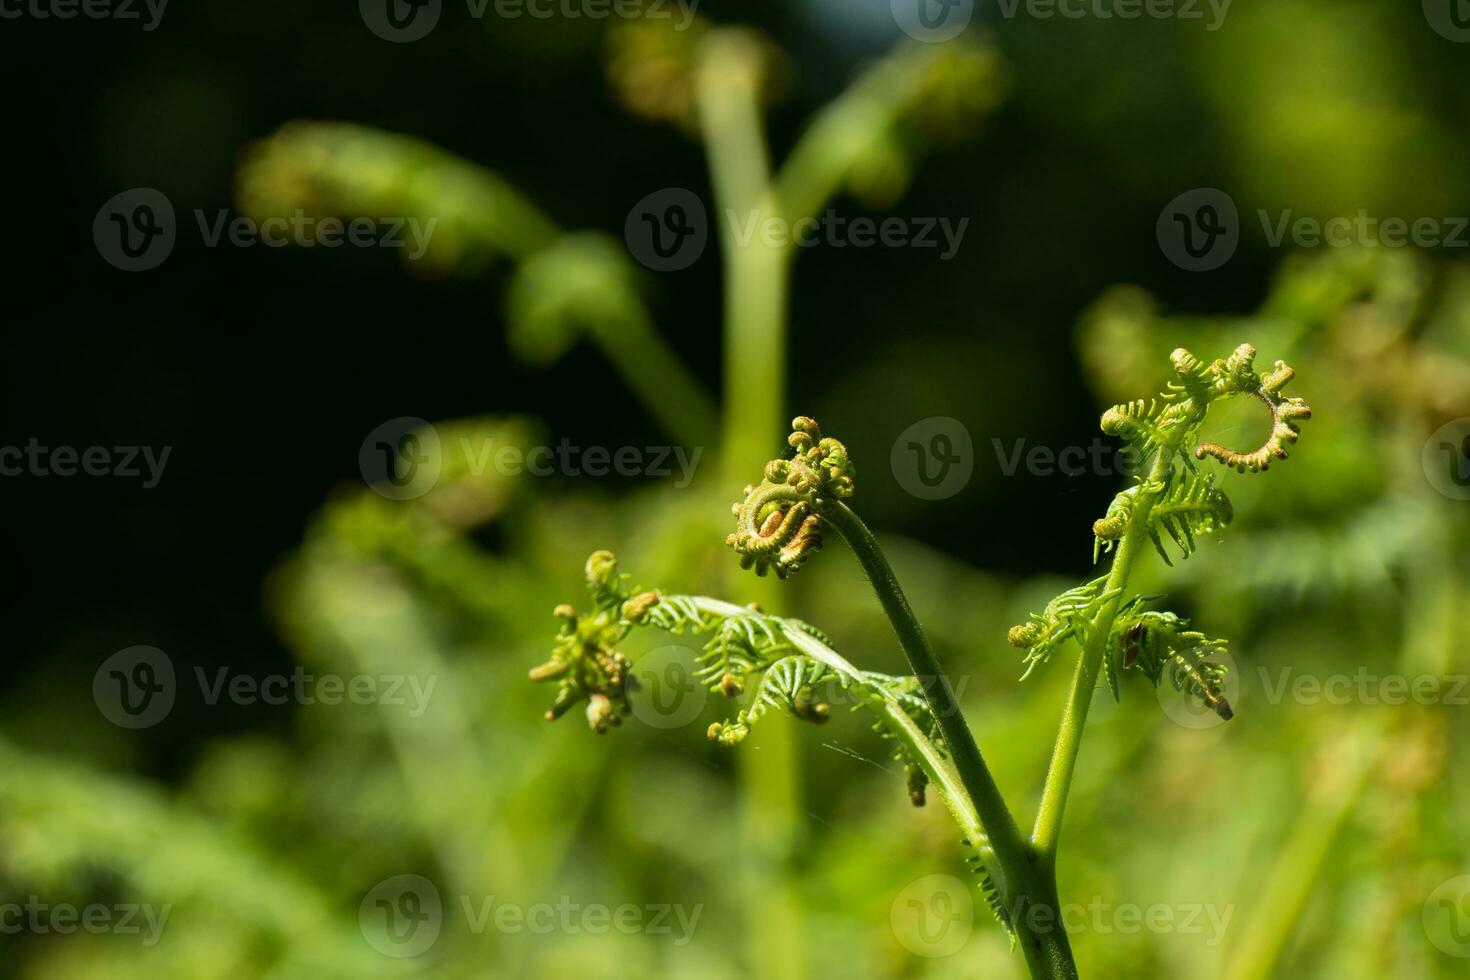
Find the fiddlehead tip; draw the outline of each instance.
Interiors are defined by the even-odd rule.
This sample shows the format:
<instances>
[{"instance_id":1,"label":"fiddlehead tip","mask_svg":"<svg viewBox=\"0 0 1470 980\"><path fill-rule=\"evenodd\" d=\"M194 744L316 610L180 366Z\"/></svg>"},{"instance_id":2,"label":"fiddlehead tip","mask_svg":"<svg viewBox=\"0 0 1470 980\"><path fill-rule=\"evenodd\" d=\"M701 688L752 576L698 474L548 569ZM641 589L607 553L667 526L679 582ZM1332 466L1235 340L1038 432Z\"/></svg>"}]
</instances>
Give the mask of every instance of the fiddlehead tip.
<instances>
[{"instance_id":1,"label":"fiddlehead tip","mask_svg":"<svg viewBox=\"0 0 1470 980\"><path fill-rule=\"evenodd\" d=\"M1037 625L1030 623L1015 625L1009 629L1007 636L1008 643L1012 646L1020 649L1026 649L1033 645L1039 637L1040 631Z\"/></svg>"},{"instance_id":2,"label":"fiddlehead tip","mask_svg":"<svg viewBox=\"0 0 1470 980\"><path fill-rule=\"evenodd\" d=\"M586 716L590 728L600 734L621 722L621 716L629 712L627 694L631 681L629 660L615 649L634 623L644 618L659 602L658 594L650 591L630 598L615 555L608 551L598 551L590 555L585 565L586 582L594 600L594 611L584 616L568 603L556 606L552 614L562 621L548 661L528 670L529 679L535 682L558 681L558 689L545 718L554 721L578 703L587 701Z\"/></svg>"},{"instance_id":3,"label":"fiddlehead tip","mask_svg":"<svg viewBox=\"0 0 1470 980\"><path fill-rule=\"evenodd\" d=\"M621 608L622 618L635 625L641 623L647 615L659 601L658 592L649 591L640 594L624 602Z\"/></svg>"},{"instance_id":4,"label":"fiddlehead tip","mask_svg":"<svg viewBox=\"0 0 1470 980\"><path fill-rule=\"evenodd\" d=\"M616 556L610 551L600 550L592 553L585 562L585 573L589 588L596 592L610 588L616 584L618 577L618 562Z\"/></svg>"},{"instance_id":5,"label":"fiddlehead tip","mask_svg":"<svg viewBox=\"0 0 1470 980\"><path fill-rule=\"evenodd\" d=\"M1303 399L1284 396L1281 391L1295 376L1295 371L1279 359L1270 374L1257 375L1251 366L1256 351L1248 345L1242 345L1228 360L1216 363L1213 369L1217 376L1214 397L1221 398L1236 395L1248 395L1259 399L1268 409L1271 419L1271 430L1265 442L1254 450L1239 452L1214 442L1200 444L1195 449L1195 459L1210 457L1242 473L1266 471L1273 460L1288 458L1287 445L1296 443L1300 433L1299 422L1311 419L1312 412Z\"/></svg>"},{"instance_id":6,"label":"fiddlehead tip","mask_svg":"<svg viewBox=\"0 0 1470 980\"><path fill-rule=\"evenodd\" d=\"M732 512L737 518L736 530L726 537L726 543L740 555L742 568L754 568L761 576L773 568L781 579L798 570L808 557L822 547L821 512L830 500L848 498L854 493L854 469L844 443L822 435L817 421L801 415L793 420L788 442L795 455L767 462L761 484L746 486L744 499L733 504Z\"/></svg>"}]
</instances>

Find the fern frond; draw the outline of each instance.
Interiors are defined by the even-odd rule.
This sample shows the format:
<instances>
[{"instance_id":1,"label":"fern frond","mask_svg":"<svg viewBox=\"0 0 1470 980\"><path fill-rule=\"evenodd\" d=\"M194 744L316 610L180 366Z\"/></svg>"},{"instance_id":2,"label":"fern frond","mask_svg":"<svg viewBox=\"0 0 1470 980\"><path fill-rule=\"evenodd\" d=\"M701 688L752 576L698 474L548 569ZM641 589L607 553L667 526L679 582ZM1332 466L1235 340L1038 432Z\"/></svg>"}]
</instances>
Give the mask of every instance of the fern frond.
<instances>
[{"instance_id":1,"label":"fern frond","mask_svg":"<svg viewBox=\"0 0 1470 980\"><path fill-rule=\"evenodd\" d=\"M648 613L646 619L647 624L676 635L681 635L687 632L696 633L706 632L715 625L714 621L708 619L695 602L688 596L659 596L658 601Z\"/></svg>"},{"instance_id":2,"label":"fern frond","mask_svg":"<svg viewBox=\"0 0 1470 980\"><path fill-rule=\"evenodd\" d=\"M1149 515L1151 540L1166 564L1172 564L1160 541L1159 527L1168 533L1186 558L1196 550L1194 535L1214 532L1223 528L1233 520L1234 512L1232 504L1224 492L1215 486L1212 476L1196 472L1172 473L1161 495Z\"/></svg>"},{"instance_id":3,"label":"fern frond","mask_svg":"<svg viewBox=\"0 0 1470 980\"><path fill-rule=\"evenodd\" d=\"M912 800L922 806L929 775L925 768L946 757L938 724L918 679L856 670L836 653L830 638L812 624L702 597L633 591L611 552L595 552L587 562L587 582L596 610L585 617L568 604L554 610L563 621L550 660L530 670L532 681L557 681L558 689L548 719L553 719L586 700L590 727L602 734L629 713L630 661L614 649L635 626L648 626L676 635L708 636L694 674L703 685L733 699L751 692L746 703L733 719L710 726L710 739L732 746L746 739L752 726L772 709L785 710L809 723L826 722L831 708L817 696L818 686L831 682L853 695L856 707L870 710L877 718L877 730L896 743L894 759L904 764ZM829 440L821 440L799 427L792 443L802 452L808 438L811 464L825 485L838 486L851 475ZM918 759L912 747L915 738L924 741L928 760ZM1053 605L1062 612L1072 607L1064 601Z\"/></svg>"},{"instance_id":4,"label":"fern frond","mask_svg":"<svg viewBox=\"0 0 1470 980\"><path fill-rule=\"evenodd\" d=\"M744 498L731 506L738 525L725 542L739 554L742 568L754 567L759 576L773 569L781 579L798 570L810 555L822 547L821 511L828 500L849 498L854 492L854 469L845 446L835 438L823 437L816 421L803 416L794 418L788 442L795 456L767 462L761 484L746 486Z\"/></svg>"},{"instance_id":5,"label":"fern frond","mask_svg":"<svg viewBox=\"0 0 1470 980\"><path fill-rule=\"evenodd\" d=\"M1156 450L1170 442L1170 428L1178 423L1177 415L1169 413L1170 403L1156 399L1141 399L1114 406L1106 411L1102 417L1101 426L1103 432L1121 439L1136 451L1139 461L1148 460Z\"/></svg>"},{"instance_id":6,"label":"fern frond","mask_svg":"<svg viewBox=\"0 0 1470 980\"><path fill-rule=\"evenodd\" d=\"M832 675L824 665L802 654L793 654L780 659L765 669L749 706L740 712L733 722L715 723L709 729L709 738L724 745L735 745L748 736L751 728L772 708L788 710L796 716L819 724L826 721L830 713L830 707L814 698L813 686L830 679Z\"/></svg>"},{"instance_id":7,"label":"fern frond","mask_svg":"<svg viewBox=\"0 0 1470 980\"><path fill-rule=\"evenodd\" d=\"M1094 522L1093 526L1094 542L1093 563L1097 563L1103 553L1107 553L1126 533L1131 522L1134 506L1145 486L1141 478L1137 478L1138 483L1116 494L1104 517Z\"/></svg>"},{"instance_id":8,"label":"fern frond","mask_svg":"<svg viewBox=\"0 0 1470 980\"><path fill-rule=\"evenodd\" d=\"M732 687L743 687L748 674L769 664L789 648L778 625L772 622L772 618L752 610L726 618L714 625L714 635L708 642L698 660L697 677L708 686L717 687L729 693Z\"/></svg>"},{"instance_id":9,"label":"fern frond","mask_svg":"<svg viewBox=\"0 0 1470 980\"><path fill-rule=\"evenodd\" d=\"M1200 632L1189 629L1189 621L1171 612L1145 610L1144 606L1157 596L1137 596L1123 606L1114 622L1105 651L1105 663L1114 676L1124 670L1136 670L1145 676L1157 687L1167 676L1177 690L1194 697L1226 720L1233 718L1233 710L1225 696L1224 685L1227 665L1208 659L1229 651L1224 639L1213 639ZM1117 698L1116 680L1110 682Z\"/></svg>"},{"instance_id":10,"label":"fern frond","mask_svg":"<svg viewBox=\"0 0 1470 980\"><path fill-rule=\"evenodd\" d=\"M1197 550L1196 536L1225 528L1234 518L1233 505L1210 475L1201 473L1191 461L1211 456L1243 472L1265 470L1272 459L1286 458L1284 444L1297 440L1297 422L1311 417L1311 411L1300 398L1287 398L1281 393L1295 373L1279 360L1268 375L1254 370L1256 350L1242 343L1227 357L1207 364L1181 347L1170 354L1175 378L1156 399L1136 400L1111 407L1100 420L1103 431L1124 440L1152 461L1147 476L1135 476L1133 484L1115 495L1105 515L1094 522L1094 561L1118 548L1110 576L1117 574L1116 591L1067 610L1075 593L1063 593L1046 612L1009 631L1011 643L1028 648L1028 672L1067 637L1077 637L1086 648L1088 632L1106 634L1097 667L1115 698L1119 697L1122 672L1138 668L1157 685L1166 672L1179 689L1197 698L1226 719L1233 713L1223 694L1224 666L1208 658L1226 645L1187 628L1187 622L1170 613L1144 611L1148 597L1138 597L1117 608L1106 607L1126 582L1134 548L1146 536L1166 564L1173 564L1163 542L1166 534L1187 558ZM1273 429L1266 443L1252 452L1239 453L1211 443L1195 444L1213 402L1241 395L1260 399L1271 410ZM1083 598L1101 588L1099 580L1084 587Z\"/></svg>"},{"instance_id":11,"label":"fern frond","mask_svg":"<svg viewBox=\"0 0 1470 980\"><path fill-rule=\"evenodd\" d=\"M1076 638L1080 644L1085 642L1086 624L1098 605L1112 596L1102 592L1107 576L1103 576L1081 586L1065 591L1050 601L1040 615L1033 613L1027 622L1013 627L1008 634L1008 642L1013 646L1027 651L1023 661L1026 667L1021 679L1027 679L1038 664L1045 662L1054 650L1070 638Z\"/></svg>"},{"instance_id":12,"label":"fern frond","mask_svg":"<svg viewBox=\"0 0 1470 980\"><path fill-rule=\"evenodd\" d=\"M1300 430L1297 423L1311 418L1312 412L1303 399L1283 396L1282 390L1295 376L1294 370L1278 359L1269 375L1257 375L1253 369L1255 348L1243 343L1229 358L1213 367L1212 398L1222 398L1237 395L1253 396L1266 405L1271 417L1271 433L1259 448L1246 452L1238 452L1214 443L1203 443L1194 449L1196 458L1212 457L1242 473L1265 471L1272 460L1288 458L1286 445L1297 442Z\"/></svg>"}]
</instances>

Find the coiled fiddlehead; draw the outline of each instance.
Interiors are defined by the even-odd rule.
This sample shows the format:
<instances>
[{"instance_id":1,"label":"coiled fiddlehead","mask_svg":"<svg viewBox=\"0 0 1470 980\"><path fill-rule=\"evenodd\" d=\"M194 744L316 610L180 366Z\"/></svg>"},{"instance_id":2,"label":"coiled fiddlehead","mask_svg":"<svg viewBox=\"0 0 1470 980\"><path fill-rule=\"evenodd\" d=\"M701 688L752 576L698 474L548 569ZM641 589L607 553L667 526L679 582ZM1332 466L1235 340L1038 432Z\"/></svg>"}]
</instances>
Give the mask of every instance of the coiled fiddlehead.
<instances>
[{"instance_id":1,"label":"coiled fiddlehead","mask_svg":"<svg viewBox=\"0 0 1470 980\"><path fill-rule=\"evenodd\" d=\"M1258 472L1268 469L1272 460L1289 458L1285 446L1297 442L1300 432L1297 422L1311 419L1311 410L1301 398L1289 398L1281 395L1281 389L1294 378L1295 371L1278 359L1270 375L1258 376L1251 370L1255 352L1249 345L1242 345L1226 364L1216 385L1222 390L1216 397L1245 394L1255 397L1265 404L1271 416L1271 431L1264 443L1256 449L1245 453L1235 451L1215 443L1203 443L1195 448L1196 459L1212 457L1242 473L1247 471Z\"/></svg>"},{"instance_id":2,"label":"coiled fiddlehead","mask_svg":"<svg viewBox=\"0 0 1470 980\"><path fill-rule=\"evenodd\" d=\"M1228 357L1207 364L1180 347L1170 357L1175 377L1157 398L1129 401L1106 410L1101 421L1103 432L1122 438L1138 459L1150 464L1148 471L1115 496L1105 515L1094 523L1094 562L1129 539L1148 540L1167 565L1173 563L1162 542L1166 533L1186 558L1197 550L1196 536L1224 529L1235 517L1232 503L1210 474L1199 472L1193 461L1211 456L1243 473L1264 471L1272 460L1287 458L1285 445L1298 440L1298 423L1312 416L1304 400L1281 394L1295 373L1279 360L1268 375L1254 370L1255 348L1243 343ZM1086 650L1093 636L1102 643L1100 670L1117 697L1121 672L1136 668L1156 685L1165 677L1228 720L1234 712L1222 693L1225 666L1208 658L1225 649L1224 641L1208 639L1172 613L1143 610L1149 597L1136 597L1118 606L1127 568L1115 581L1115 572L1056 597L1043 612L1010 630L1010 643L1026 650L1024 678L1070 637ZM1236 396L1260 398L1272 412L1272 432L1261 448L1240 453L1214 443L1195 444L1213 403Z\"/></svg>"},{"instance_id":3,"label":"coiled fiddlehead","mask_svg":"<svg viewBox=\"0 0 1470 980\"><path fill-rule=\"evenodd\" d=\"M798 570L808 557L822 547L821 513L828 500L849 498L854 493L854 471L845 446L838 440L822 436L818 424L808 417L795 418L788 441L795 455L767 462L762 483L745 487L745 498L731 507L738 524L725 542L740 555L742 568L754 568L759 576L773 569L781 579Z\"/></svg>"}]
</instances>

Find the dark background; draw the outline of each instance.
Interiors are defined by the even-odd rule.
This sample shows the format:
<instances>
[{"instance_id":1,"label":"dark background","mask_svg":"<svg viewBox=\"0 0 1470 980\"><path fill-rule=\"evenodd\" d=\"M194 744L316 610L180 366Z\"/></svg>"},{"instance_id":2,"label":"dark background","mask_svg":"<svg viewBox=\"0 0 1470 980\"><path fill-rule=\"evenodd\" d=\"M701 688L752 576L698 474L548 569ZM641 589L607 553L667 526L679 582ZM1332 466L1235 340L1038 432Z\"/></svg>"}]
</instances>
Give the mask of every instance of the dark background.
<instances>
[{"instance_id":1,"label":"dark background","mask_svg":"<svg viewBox=\"0 0 1470 980\"><path fill-rule=\"evenodd\" d=\"M632 202L665 185L708 193L701 148L674 130L633 120L609 99L603 81L599 22L474 22L452 1L432 37L411 45L387 45L366 30L352 4L172 2L154 33L135 22L0 20L7 198L3 444L173 447L159 487L119 478L5 477L0 544L13 570L5 706L22 730L36 706L83 691L101 655L134 643L198 647L201 662L283 669L291 662L261 606L261 581L336 483L357 480L357 446L381 420L535 410L553 435L581 443L658 441L660 433L630 399L584 403L576 393L609 371L600 353L584 345L543 374L520 367L505 346L499 280L416 282L384 251L205 248L191 211L229 209L238 150L294 118L349 120L421 137L500 172L565 227L618 231ZM1078 313L1108 285L1135 280L1176 309L1240 314L1256 307L1278 259L1254 233L1226 269L1202 277L1171 266L1156 246L1153 223L1166 200L1194 186L1230 186L1246 208L1267 201L1268 182L1244 178L1231 85L1202 26L1153 21L1108 25L1020 20L992 25L1012 75L1012 94L973 142L934 152L892 214L970 217L965 244L951 263L919 250L812 251L799 259L794 298L792 410L819 408L879 456L909 420L944 413L967 423L984 458L990 438L1074 441L1094 427L1097 408L1076 367L1070 335ZM922 508L881 500L871 519L1002 571L1081 573L1088 559L1076 542L1111 480L1086 476L1067 486L1026 479L980 481L963 497ZM1289 4L1296 14L1264 29L1314 49L1303 23L1341 50L1345 69L1394 81L1368 102L1407 103L1452 133L1468 118L1467 51L1427 30L1416 3ZM708 1L700 13L761 25L800 68L771 118L771 147L779 160L809 115L897 36L880 2L849 0L848 20L814 4ZM179 213L179 243L162 268L130 275L104 263L91 240L92 217L107 198L135 185L164 190ZM661 330L712 389L718 387L719 259L714 248L686 272L649 276L647 294ZM290 723L286 712L183 707L169 725L144 734L153 770L164 775L189 760L193 735ZM1389 160L1384 194L1427 181ZM1367 35L1384 62L1358 61L1352 44ZM1242 30L1263 30L1248 9L1263 0L1236 0Z\"/></svg>"}]
</instances>

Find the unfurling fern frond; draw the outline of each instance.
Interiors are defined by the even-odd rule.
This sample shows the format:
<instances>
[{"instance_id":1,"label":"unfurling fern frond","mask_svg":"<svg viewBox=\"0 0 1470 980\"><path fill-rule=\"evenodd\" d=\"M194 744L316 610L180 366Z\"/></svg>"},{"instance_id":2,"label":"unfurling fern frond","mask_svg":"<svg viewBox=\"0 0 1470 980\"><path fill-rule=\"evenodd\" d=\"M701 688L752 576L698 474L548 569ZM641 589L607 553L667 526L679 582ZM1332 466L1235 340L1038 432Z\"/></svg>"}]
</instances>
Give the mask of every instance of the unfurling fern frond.
<instances>
[{"instance_id":1,"label":"unfurling fern frond","mask_svg":"<svg viewBox=\"0 0 1470 980\"><path fill-rule=\"evenodd\" d=\"M758 670L789 649L789 644L771 618L755 611L746 611L719 621L699 660L696 676L707 686L719 689L728 696L733 696L742 690L750 673Z\"/></svg>"},{"instance_id":2,"label":"unfurling fern frond","mask_svg":"<svg viewBox=\"0 0 1470 980\"><path fill-rule=\"evenodd\" d=\"M1027 651L1023 661L1026 667L1021 680L1028 678L1037 665L1049 659L1051 653L1070 637L1084 643L1087 623L1099 603L1110 597L1102 592L1107 577L1102 577L1062 593L1048 603L1042 613L1031 615L1027 622L1010 628L1007 641L1013 646Z\"/></svg>"},{"instance_id":3,"label":"unfurling fern frond","mask_svg":"<svg viewBox=\"0 0 1470 980\"><path fill-rule=\"evenodd\" d=\"M1224 492L1215 486L1212 475L1174 471L1166 482L1162 493L1149 515L1149 534L1152 542L1166 564L1172 564L1160 541L1159 528L1163 529L1179 547L1185 558L1196 550L1194 536L1220 530L1233 520L1233 506Z\"/></svg>"},{"instance_id":4,"label":"unfurling fern frond","mask_svg":"<svg viewBox=\"0 0 1470 980\"><path fill-rule=\"evenodd\" d=\"M1168 458L1156 460L1148 476L1136 476L1137 484L1117 494L1104 517L1094 523L1094 562L1120 542L1135 524L1135 510L1145 513L1141 528L1166 563L1173 564L1162 544L1162 531L1172 538L1186 557L1195 550L1194 535L1223 528L1234 517L1230 501L1208 476L1198 474L1191 459L1214 457L1242 472L1265 470L1273 458L1286 458L1285 443L1295 442L1300 432L1296 422L1310 418L1311 411L1300 398L1285 398L1280 391L1295 376L1291 368L1278 361L1270 375L1258 375L1254 370L1255 348L1243 343L1228 357L1208 365L1181 348L1170 357L1177 377L1159 399L1135 401L1115 406L1102 415L1102 431L1122 438L1149 460L1163 450ZM1240 394L1260 398L1272 412L1272 433L1264 445L1252 452L1240 453L1213 443L1194 445L1211 403ZM1173 465L1177 458L1185 463L1183 474Z\"/></svg>"},{"instance_id":5,"label":"unfurling fern frond","mask_svg":"<svg viewBox=\"0 0 1470 980\"><path fill-rule=\"evenodd\" d=\"M746 486L744 499L734 504L731 511L737 518L737 528L725 541L740 555L742 568L754 567L759 576L773 569L781 579L798 570L808 557L822 547L821 512L828 501L849 498L854 490L854 471L845 446L836 439L823 437L816 422L808 417L796 417L788 442L795 456L770 461L765 468L762 484Z\"/></svg>"},{"instance_id":6,"label":"unfurling fern frond","mask_svg":"<svg viewBox=\"0 0 1470 980\"><path fill-rule=\"evenodd\" d=\"M1272 460L1289 458L1285 445L1298 441L1300 429L1297 423L1311 418L1311 410L1301 398L1287 398L1280 393L1281 389L1294 378L1294 370L1277 360L1272 374L1258 378L1250 372L1248 358L1242 372L1234 376L1235 388L1224 394L1250 394L1265 404L1271 416L1271 431L1264 443L1253 451L1240 453L1214 443L1201 444L1195 450L1196 458L1212 457L1242 473L1267 470Z\"/></svg>"},{"instance_id":7,"label":"unfurling fern frond","mask_svg":"<svg viewBox=\"0 0 1470 980\"><path fill-rule=\"evenodd\" d=\"M1228 652L1228 642L1189 629L1189 621L1167 611L1148 611L1143 608L1153 597L1140 596L1133 599L1123 606L1114 622L1107 644L1104 663L1115 699L1119 696L1117 677L1121 671L1137 670L1157 686L1167 677L1179 691L1195 698L1228 721L1234 715L1223 691L1227 665L1210 659Z\"/></svg>"},{"instance_id":8,"label":"unfurling fern frond","mask_svg":"<svg viewBox=\"0 0 1470 980\"><path fill-rule=\"evenodd\" d=\"M1166 564L1173 564L1163 543L1166 534L1187 558L1197 550L1196 537L1222 529L1234 519L1233 505L1211 475L1197 469L1193 460L1211 456L1243 472L1265 470L1272 459L1286 458L1284 444L1297 440L1297 422L1311 417L1311 411L1300 398L1287 398L1281 393L1295 373L1279 360L1269 375L1254 371L1255 348L1243 343L1229 357L1207 364L1180 347L1170 356L1175 378L1158 397L1117 404L1102 415L1102 430L1125 441L1149 466L1115 496L1104 516L1093 523L1095 563L1104 552L1116 554L1108 576L1058 596L1045 612L1010 630L1010 643L1027 649L1027 673L1068 637L1076 637L1085 649L1081 677L1101 675L1117 698L1122 673L1133 668L1147 675L1156 686L1166 674L1178 689L1197 698L1225 719L1234 713L1222 692L1226 666L1208 658L1226 645L1187 629L1188 623L1171 613L1144 611L1148 596L1119 603L1136 556L1146 538ZM1212 403L1241 395L1260 399L1271 409L1273 430L1265 445L1242 454L1211 443L1195 445Z\"/></svg>"},{"instance_id":9,"label":"unfurling fern frond","mask_svg":"<svg viewBox=\"0 0 1470 980\"><path fill-rule=\"evenodd\" d=\"M1311 411L1301 398L1288 398L1280 392L1294 378L1294 370L1278 360L1269 375L1254 372L1255 348L1243 343L1227 358L1206 365L1181 347L1170 356L1176 378L1158 400L1140 400L1111 407L1102 417L1102 431L1121 438L1147 456L1164 447L1187 456L1191 449L1196 460L1210 456L1242 472L1265 470L1272 459L1286 459L1285 444L1295 442L1300 432L1297 422L1311 418ZM1242 395L1259 398L1271 412L1272 430L1264 445L1254 450L1241 453L1213 443L1194 444L1211 402Z\"/></svg>"},{"instance_id":10,"label":"unfurling fern frond","mask_svg":"<svg viewBox=\"0 0 1470 980\"><path fill-rule=\"evenodd\" d=\"M585 700L588 726L601 735L628 715L629 660L614 648L625 638L635 618L645 614L655 598L650 594L632 596L618 570L617 560L610 552L600 551L590 555L585 567L587 583L593 598L594 611L584 617L569 604L558 605L553 612L562 622L549 660L529 671L530 679L537 682L558 681L557 692L545 716L552 721Z\"/></svg>"},{"instance_id":11,"label":"unfurling fern frond","mask_svg":"<svg viewBox=\"0 0 1470 980\"><path fill-rule=\"evenodd\" d=\"M560 682L549 718L553 719L581 700L587 700L589 725L602 734L630 711L626 695L633 686L628 660L612 650L634 626L651 627L675 634L709 635L696 674L704 684L732 699L746 697L745 706L731 719L709 726L709 739L730 747L746 740L753 726L775 708L817 725L827 721L831 711L820 689L836 687L852 699L854 710L867 710L876 717L874 728L893 744L893 759L902 765L911 803L923 807L931 781L939 786L947 806L958 815L968 812L969 801L953 795L959 779L919 679L860 671L840 656L824 632L800 620L783 618L706 597L634 593L610 552L597 552L588 560L588 579L596 612L581 617L568 605L556 610L565 619L550 661L530 671L532 680ZM981 890L1000 922L1010 931L995 853L973 817L960 822L972 836ZM830 446L812 463L828 482L850 477ZM815 440L810 448L820 449L823 441Z\"/></svg>"},{"instance_id":12,"label":"unfurling fern frond","mask_svg":"<svg viewBox=\"0 0 1470 980\"><path fill-rule=\"evenodd\" d=\"M708 734L711 740L726 745L739 744L749 733L751 727L772 708L788 710L797 717L820 724L830 717L830 707L814 697L814 686L830 679L832 675L824 665L801 654L793 654L782 658L765 669L748 707L741 711L733 722L711 724Z\"/></svg>"},{"instance_id":13,"label":"unfurling fern frond","mask_svg":"<svg viewBox=\"0 0 1470 980\"><path fill-rule=\"evenodd\" d=\"M1122 439L1132 448L1139 462L1149 459L1159 448L1170 442L1170 428L1180 423L1179 415L1169 413L1170 402L1153 399L1141 399L1112 407L1102 416L1101 429L1105 433Z\"/></svg>"},{"instance_id":14,"label":"unfurling fern frond","mask_svg":"<svg viewBox=\"0 0 1470 980\"><path fill-rule=\"evenodd\" d=\"M878 730L897 743L895 759L905 765L911 798L921 806L930 776L912 747L915 736L927 742L930 754L943 758L943 739L918 679L859 671L837 655L825 633L810 624L703 597L634 592L611 552L595 552L587 562L587 580L595 611L583 617L569 605L557 606L556 614L564 620L548 662L530 670L531 680L560 682L548 719L554 719L579 702L587 700L589 725L602 734L629 713L628 692L634 687L629 660L614 649L636 625L650 627L678 635L708 635L694 675L707 687L735 700L750 692L744 707L732 719L710 725L709 738L726 746L744 741L753 726L772 709L785 710L801 720L821 724L830 717L830 707L819 695L820 686L833 684L854 696L856 708L871 710L878 718ZM829 452L813 464L834 480L837 459Z\"/></svg>"},{"instance_id":15,"label":"unfurling fern frond","mask_svg":"<svg viewBox=\"0 0 1470 980\"><path fill-rule=\"evenodd\" d=\"M1110 505L1105 516L1093 523L1094 544L1093 563L1097 563L1101 554L1109 552L1118 541L1122 539L1130 526L1135 502L1146 488L1141 478L1136 478L1139 483L1118 493Z\"/></svg>"}]
</instances>

